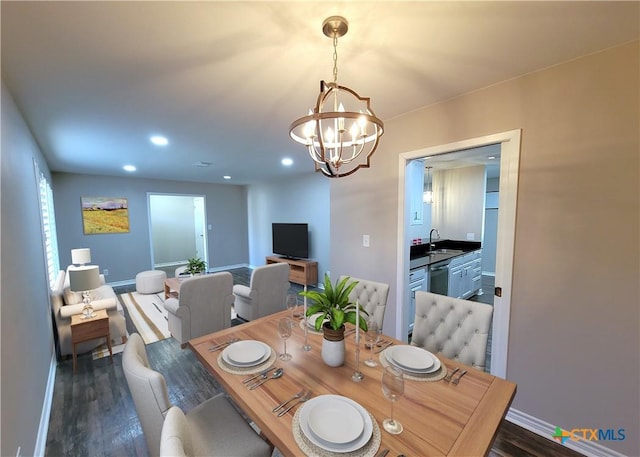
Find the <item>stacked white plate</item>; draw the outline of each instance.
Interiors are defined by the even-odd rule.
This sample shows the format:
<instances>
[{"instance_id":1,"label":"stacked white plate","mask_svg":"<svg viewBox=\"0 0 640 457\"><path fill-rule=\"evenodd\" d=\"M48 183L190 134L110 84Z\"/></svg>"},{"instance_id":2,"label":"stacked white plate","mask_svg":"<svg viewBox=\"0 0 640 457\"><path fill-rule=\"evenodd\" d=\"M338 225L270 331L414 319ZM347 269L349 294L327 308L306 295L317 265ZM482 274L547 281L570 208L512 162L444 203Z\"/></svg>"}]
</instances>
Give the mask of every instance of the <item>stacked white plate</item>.
<instances>
[{"instance_id":1,"label":"stacked white plate","mask_svg":"<svg viewBox=\"0 0 640 457\"><path fill-rule=\"evenodd\" d=\"M222 355L223 361L232 366L239 367L250 367L258 365L268 360L271 355L271 347L262 342L254 340L243 340L231 344L223 350Z\"/></svg>"},{"instance_id":2,"label":"stacked white plate","mask_svg":"<svg viewBox=\"0 0 640 457\"><path fill-rule=\"evenodd\" d=\"M385 356L390 364L408 372L418 374L425 374L432 373L440 369L441 365L439 359L427 350L415 346L407 345L389 347L385 352Z\"/></svg>"},{"instance_id":3,"label":"stacked white plate","mask_svg":"<svg viewBox=\"0 0 640 457\"><path fill-rule=\"evenodd\" d=\"M372 436L373 426L371 418L365 409L356 402L346 397L335 395L322 395L305 402L300 411L299 420L302 433L313 443L321 448L331 452L342 453L351 452L361 448L367 444Z\"/></svg>"}]
</instances>

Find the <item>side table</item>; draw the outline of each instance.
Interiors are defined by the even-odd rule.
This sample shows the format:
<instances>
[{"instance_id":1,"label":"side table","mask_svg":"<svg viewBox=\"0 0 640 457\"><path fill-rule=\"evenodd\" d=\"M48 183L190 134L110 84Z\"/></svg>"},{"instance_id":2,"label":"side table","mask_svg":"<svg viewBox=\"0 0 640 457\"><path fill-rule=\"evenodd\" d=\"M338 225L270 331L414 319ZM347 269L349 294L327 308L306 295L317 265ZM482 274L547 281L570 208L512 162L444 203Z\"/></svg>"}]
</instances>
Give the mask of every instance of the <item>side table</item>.
<instances>
[{"instance_id":1,"label":"side table","mask_svg":"<svg viewBox=\"0 0 640 457\"><path fill-rule=\"evenodd\" d=\"M110 338L109 321L106 310L99 310L94 312L95 316L91 318L83 319L81 314L71 316L71 332L73 352L73 372L76 373L77 354L76 349L77 344L87 341L99 338L106 338L111 361L113 364L111 340Z\"/></svg>"}]
</instances>

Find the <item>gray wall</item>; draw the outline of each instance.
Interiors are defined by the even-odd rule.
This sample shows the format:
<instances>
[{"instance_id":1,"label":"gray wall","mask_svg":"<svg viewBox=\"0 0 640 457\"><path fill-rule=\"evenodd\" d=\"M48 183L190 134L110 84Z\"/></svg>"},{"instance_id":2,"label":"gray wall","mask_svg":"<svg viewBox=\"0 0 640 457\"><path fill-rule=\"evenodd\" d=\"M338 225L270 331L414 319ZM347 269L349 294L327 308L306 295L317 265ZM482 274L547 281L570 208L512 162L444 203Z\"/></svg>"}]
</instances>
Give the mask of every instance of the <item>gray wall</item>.
<instances>
[{"instance_id":1,"label":"gray wall","mask_svg":"<svg viewBox=\"0 0 640 457\"><path fill-rule=\"evenodd\" d=\"M49 171L40 151L8 91L2 82L1 107L1 250L0 262L1 290L1 359L2 369L1 410L2 438L0 456L15 456L19 445L23 456L34 455L45 399L50 370L55 370L55 356L48 291L49 291L41 227L37 188L33 160L37 161L41 170L48 176Z\"/></svg>"},{"instance_id":2,"label":"gray wall","mask_svg":"<svg viewBox=\"0 0 640 457\"><path fill-rule=\"evenodd\" d=\"M91 249L93 263L99 265L102 270L109 269L108 283L134 279L138 272L151 269L151 253L147 201L147 192L204 195L206 199L207 222L213 226L208 233L209 257L206 261L210 268L247 263L249 259L247 241L248 236L246 188L241 186L198 183L58 173L53 173L53 185L60 258L63 267L70 263L70 252L72 248L87 247ZM124 197L128 199L130 223L130 232L121 234L84 235L80 210L80 196L97 196Z\"/></svg>"},{"instance_id":3,"label":"gray wall","mask_svg":"<svg viewBox=\"0 0 640 457\"><path fill-rule=\"evenodd\" d=\"M318 173L311 173L301 177L258 184L249 186L248 191L249 233L250 264L256 266L265 264L265 257L273 254L271 223L276 222L309 223L309 254L310 258L318 262L318 279L320 283L325 272L330 270L329 249L330 214L329 209L329 180ZM338 278L332 272L332 277Z\"/></svg>"},{"instance_id":4,"label":"gray wall","mask_svg":"<svg viewBox=\"0 0 640 457\"><path fill-rule=\"evenodd\" d=\"M384 136L368 170L361 170L348 178L331 181L331 260L333 273L352 272L391 283L390 297L396 297L397 261L398 170L400 153L522 128L522 133L507 376L519 386L512 407L544 422L565 428L625 428L626 440L598 443L628 455L640 455L639 434L640 426L639 291L639 124L639 47L637 41L483 89L386 121ZM353 248L362 233L371 232L371 248ZM389 303L392 308L385 321L396 314L396 303Z\"/></svg>"}]
</instances>

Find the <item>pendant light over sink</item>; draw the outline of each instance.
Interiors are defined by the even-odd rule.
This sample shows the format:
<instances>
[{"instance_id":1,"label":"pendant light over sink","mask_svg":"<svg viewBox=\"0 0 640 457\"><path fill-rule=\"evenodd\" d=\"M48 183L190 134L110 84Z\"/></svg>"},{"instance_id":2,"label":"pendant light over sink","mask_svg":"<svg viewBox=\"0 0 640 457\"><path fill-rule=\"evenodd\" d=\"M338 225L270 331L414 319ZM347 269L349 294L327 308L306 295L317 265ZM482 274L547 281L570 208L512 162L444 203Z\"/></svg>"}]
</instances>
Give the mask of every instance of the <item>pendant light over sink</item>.
<instances>
[{"instance_id":1,"label":"pendant light over sink","mask_svg":"<svg viewBox=\"0 0 640 457\"><path fill-rule=\"evenodd\" d=\"M369 168L370 158L376 149L384 130L383 122L376 117L370 106L370 98L361 97L352 89L338 84L337 53L338 38L344 36L348 30L347 20L339 16L332 16L325 20L322 27L323 33L333 40L333 82L320 81L320 91L314 108L309 110L309 114L294 121L290 127L290 137L295 141L306 146L310 156L315 163L315 169L328 177L336 178L350 175L360 168Z\"/></svg>"},{"instance_id":2,"label":"pendant light over sink","mask_svg":"<svg viewBox=\"0 0 640 457\"><path fill-rule=\"evenodd\" d=\"M425 189L423 193L423 203L428 204L434 203L433 202L432 177L432 172L431 174L432 167L428 166L426 169L426 184Z\"/></svg>"}]
</instances>

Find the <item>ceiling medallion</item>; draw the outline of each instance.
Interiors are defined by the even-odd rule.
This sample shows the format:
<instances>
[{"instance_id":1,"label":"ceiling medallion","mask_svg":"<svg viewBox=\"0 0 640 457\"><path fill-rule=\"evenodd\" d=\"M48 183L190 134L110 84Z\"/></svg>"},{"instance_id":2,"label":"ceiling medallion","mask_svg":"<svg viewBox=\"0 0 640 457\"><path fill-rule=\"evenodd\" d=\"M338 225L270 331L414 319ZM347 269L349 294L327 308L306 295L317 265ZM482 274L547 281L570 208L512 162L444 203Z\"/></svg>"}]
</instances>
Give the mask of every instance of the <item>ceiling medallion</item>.
<instances>
[{"instance_id":1,"label":"ceiling medallion","mask_svg":"<svg viewBox=\"0 0 640 457\"><path fill-rule=\"evenodd\" d=\"M384 128L382 121L376 117L370 106L370 98L360 97L354 90L337 84L337 39L348 32L348 24L345 18L338 16L333 16L324 20L322 30L326 36L333 39L333 83L320 82L320 91L315 106L308 114L294 121L290 126L290 137L295 141L306 146L311 157L314 161L316 171L321 171L326 177L337 178L347 176L362 168L369 168L370 159L377 147Z\"/></svg>"}]
</instances>

